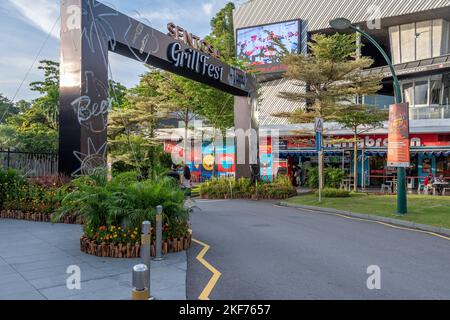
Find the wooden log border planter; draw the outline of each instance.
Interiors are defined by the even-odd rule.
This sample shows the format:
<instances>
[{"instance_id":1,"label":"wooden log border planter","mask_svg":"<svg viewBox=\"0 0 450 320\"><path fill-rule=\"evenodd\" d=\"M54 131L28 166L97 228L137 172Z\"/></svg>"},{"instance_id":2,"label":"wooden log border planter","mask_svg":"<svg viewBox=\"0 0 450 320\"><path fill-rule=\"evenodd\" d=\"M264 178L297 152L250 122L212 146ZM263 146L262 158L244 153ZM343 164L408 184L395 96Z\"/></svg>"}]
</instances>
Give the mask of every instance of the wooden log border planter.
<instances>
[{"instance_id":1,"label":"wooden log border planter","mask_svg":"<svg viewBox=\"0 0 450 320\"><path fill-rule=\"evenodd\" d=\"M52 222L51 219L52 214L46 213L25 212L16 210L0 210L0 218L7 219L23 220L37 222ZM83 224L82 220L78 217L74 217L69 215L62 218L58 223L69 224Z\"/></svg>"},{"instance_id":2,"label":"wooden log border planter","mask_svg":"<svg viewBox=\"0 0 450 320\"><path fill-rule=\"evenodd\" d=\"M80 240L80 248L82 252L99 257L120 258L140 258L140 245L136 244L109 244L105 243L99 244L95 241L83 235ZM162 254L174 253L184 251L190 248L192 240L192 232L190 231L188 236L183 238L164 241L162 248ZM151 255L152 257L156 256L155 245L154 240L151 245Z\"/></svg>"}]
</instances>

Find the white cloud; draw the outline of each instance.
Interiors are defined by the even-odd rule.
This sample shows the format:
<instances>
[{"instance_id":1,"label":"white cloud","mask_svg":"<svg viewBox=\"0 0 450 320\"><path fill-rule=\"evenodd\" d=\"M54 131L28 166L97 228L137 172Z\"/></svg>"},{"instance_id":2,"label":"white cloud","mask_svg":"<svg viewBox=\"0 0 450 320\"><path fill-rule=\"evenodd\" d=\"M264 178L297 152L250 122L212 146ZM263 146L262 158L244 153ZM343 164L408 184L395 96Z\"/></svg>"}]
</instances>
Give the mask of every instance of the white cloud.
<instances>
[{"instance_id":1,"label":"white cloud","mask_svg":"<svg viewBox=\"0 0 450 320\"><path fill-rule=\"evenodd\" d=\"M202 4L202 9L205 14L209 16L211 16L213 11L214 5L213 3L204 3L206 4Z\"/></svg>"},{"instance_id":2,"label":"white cloud","mask_svg":"<svg viewBox=\"0 0 450 320\"><path fill-rule=\"evenodd\" d=\"M25 22L34 26L46 33L50 32L55 23L59 16L59 9L60 11L59 1L51 0L35 0L31 1L27 0L8 0L9 4L15 8L20 14L20 18ZM59 39L59 20L54 28L51 35L55 38Z\"/></svg>"}]
</instances>

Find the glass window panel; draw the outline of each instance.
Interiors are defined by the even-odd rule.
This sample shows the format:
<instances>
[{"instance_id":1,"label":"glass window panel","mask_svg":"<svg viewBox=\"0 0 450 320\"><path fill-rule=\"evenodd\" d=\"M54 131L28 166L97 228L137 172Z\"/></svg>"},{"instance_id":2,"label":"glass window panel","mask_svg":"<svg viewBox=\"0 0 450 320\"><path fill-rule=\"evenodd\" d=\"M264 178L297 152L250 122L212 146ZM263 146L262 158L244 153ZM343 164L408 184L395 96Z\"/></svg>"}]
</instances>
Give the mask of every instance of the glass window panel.
<instances>
[{"instance_id":1,"label":"glass window panel","mask_svg":"<svg viewBox=\"0 0 450 320\"><path fill-rule=\"evenodd\" d=\"M415 60L415 41L416 37L415 28L415 23L410 23L412 24L408 24L402 25L400 26L401 42L401 62L403 63L413 61Z\"/></svg>"},{"instance_id":2,"label":"glass window panel","mask_svg":"<svg viewBox=\"0 0 450 320\"><path fill-rule=\"evenodd\" d=\"M413 88L413 83L407 83L403 85L403 93L404 97L403 97L405 102L409 103L410 106L414 105L413 96L414 93Z\"/></svg>"},{"instance_id":3,"label":"glass window panel","mask_svg":"<svg viewBox=\"0 0 450 320\"><path fill-rule=\"evenodd\" d=\"M444 90L443 101L443 105L448 106L450 105L450 74L446 74L445 76L444 74Z\"/></svg>"},{"instance_id":4,"label":"glass window panel","mask_svg":"<svg viewBox=\"0 0 450 320\"><path fill-rule=\"evenodd\" d=\"M430 104L436 105L441 104L441 99L442 85L442 81L440 80L431 80L430 95L431 95L430 100Z\"/></svg>"},{"instance_id":5,"label":"glass window panel","mask_svg":"<svg viewBox=\"0 0 450 320\"><path fill-rule=\"evenodd\" d=\"M433 20L433 57L437 57L442 55L444 52L442 44L442 40L444 35L444 25L443 20L438 19L440 20Z\"/></svg>"},{"instance_id":6,"label":"glass window panel","mask_svg":"<svg viewBox=\"0 0 450 320\"><path fill-rule=\"evenodd\" d=\"M428 103L428 82L429 81L426 80L422 81L416 81L415 84L414 97L415 101L414 105L427 105Z\"/></svg>"}]
</instances>

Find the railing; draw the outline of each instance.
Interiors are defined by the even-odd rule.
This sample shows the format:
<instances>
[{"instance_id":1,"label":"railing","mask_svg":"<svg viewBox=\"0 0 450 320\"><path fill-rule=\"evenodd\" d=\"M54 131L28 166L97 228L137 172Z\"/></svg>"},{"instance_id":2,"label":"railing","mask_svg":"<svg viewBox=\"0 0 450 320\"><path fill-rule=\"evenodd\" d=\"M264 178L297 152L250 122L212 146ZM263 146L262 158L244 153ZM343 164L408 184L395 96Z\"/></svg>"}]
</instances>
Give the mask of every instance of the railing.
<instances>
[{"instance_id":1,"label":"railing","mask_svg":"<svg viewBox=\"0 0 450 320\"><path fill-rule=\"evenodd\" d=\"M440 119L450 119L450 106L446 105L437 105L435 106L424 106L422 107L418 106L414 106L410 107L410 118L413 120L417 120Z\"/></svg>"},{"instance_id":2,"label":"railing","mask_svg":"<svg viewBox=\"0 0 450 320\"><path fill-rule=\"evenodd\" d=\"M32 153L20 152L7 150L5 151L0 151L0 168L9 168L14 169L26 176L32 177L43 176L58 175L58 157L56 154L36 153Z\"/></svg>"}]
</instances>

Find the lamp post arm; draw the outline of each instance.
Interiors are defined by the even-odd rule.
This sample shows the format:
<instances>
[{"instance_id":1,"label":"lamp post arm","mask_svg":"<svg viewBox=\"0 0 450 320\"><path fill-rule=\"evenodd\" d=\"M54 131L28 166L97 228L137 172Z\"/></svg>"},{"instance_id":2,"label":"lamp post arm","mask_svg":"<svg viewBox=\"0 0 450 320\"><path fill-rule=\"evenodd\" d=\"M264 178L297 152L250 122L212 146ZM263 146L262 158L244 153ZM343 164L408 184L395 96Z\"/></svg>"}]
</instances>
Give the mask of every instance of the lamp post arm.
<instances>
[{"instance_id":1,"label":"lamp post arm","mask_svg":"<svg viewBox=\"0 0 450 320\"><path fill-rule=\"evenodd\" d=\"M382 55L389 67L391 71L393 79L395 90L395 95L396 103L401 103L402 101L401 87L394 67L391 60L383 48L379 45L377 41L370 36L370 35L358 28L352 25L351 24L350 28L355 31L359 33L369 40L378 50Z\"/></svg>"}]
</instances>

